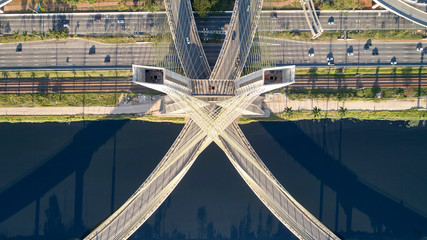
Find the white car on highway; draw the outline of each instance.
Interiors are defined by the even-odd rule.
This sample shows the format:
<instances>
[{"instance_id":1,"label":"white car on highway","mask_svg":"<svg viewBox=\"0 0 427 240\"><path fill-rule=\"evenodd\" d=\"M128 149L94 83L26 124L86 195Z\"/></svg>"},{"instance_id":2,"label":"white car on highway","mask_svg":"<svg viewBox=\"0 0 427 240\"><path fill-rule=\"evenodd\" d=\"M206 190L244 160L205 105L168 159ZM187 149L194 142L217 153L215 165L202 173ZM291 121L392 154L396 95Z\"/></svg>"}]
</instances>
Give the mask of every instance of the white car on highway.
<instances>
[{"instance_id":1,"label":"white car on highway","mask_svg":"<svg viewBox=\"0 0 427 240\"><path fill-rule=\"evenodd\" d=\"M189 37L186 37L186 40L187 44L191 44L190 43Z\"/></svg>"}]
</instances>

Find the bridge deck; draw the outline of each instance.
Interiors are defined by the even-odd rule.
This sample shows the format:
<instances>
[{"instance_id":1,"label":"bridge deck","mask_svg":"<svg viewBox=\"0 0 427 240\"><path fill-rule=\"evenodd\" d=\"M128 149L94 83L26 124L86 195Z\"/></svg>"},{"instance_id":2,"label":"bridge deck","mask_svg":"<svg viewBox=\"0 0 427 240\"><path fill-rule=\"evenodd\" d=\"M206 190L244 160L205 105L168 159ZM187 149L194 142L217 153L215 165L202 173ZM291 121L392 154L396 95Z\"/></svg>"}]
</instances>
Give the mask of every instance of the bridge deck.
<instances>
[{"instance_id":1,"label":"bridge deck","mask_svg":"<svg viewBox=\"0 0 427 240\"><path fill-rule=\"evenodd\" d=\"M166 12L171 31L179 58L184 71L187 77L191 79L207 79L211 73L209 65L199 37L192 10L190 0L165 0Z\"/></svg>"},{"instance_id":2,"label":"bridge deck","mask_svg":"<svg viewBox=\"0 0 427 240\"><path fill-rule=\"evenodd\" d=\"M236 0L228 31L225 40L211 76L210 79L234 79L240 76L244 66L252 44L260 15L263 1L261 0L249 0L251 1Z\"/></svg>"},{"instance_id":3,"label":"bridge deck","mask_svg":"<svg viewBox=\"0 0 427 240\"><path fill-rule=\"evenodd\" d=\"M192 80L192 95L234 95L235 93L235 84L233 80Z\"/></svg>"}]
</instances>

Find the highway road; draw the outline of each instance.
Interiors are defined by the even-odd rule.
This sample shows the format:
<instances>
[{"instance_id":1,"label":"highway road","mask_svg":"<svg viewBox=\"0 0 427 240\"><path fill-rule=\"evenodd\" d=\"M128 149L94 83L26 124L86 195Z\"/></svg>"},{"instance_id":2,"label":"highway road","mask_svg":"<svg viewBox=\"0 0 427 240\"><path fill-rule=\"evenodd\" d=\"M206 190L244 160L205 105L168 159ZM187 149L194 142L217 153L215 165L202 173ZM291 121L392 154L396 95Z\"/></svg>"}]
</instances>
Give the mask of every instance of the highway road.
<instances>
[{"instance_id":1,"label":"highway road","mask_svg":"<svg viewBox=\"0 0 427 240\"><path fill-rule=\"evenodd\" d=\"M112 34L135 35L148 33L153 34L161 32L169 31L169 26L167 26L165 11L154 14L137 12L138 13L102 13L44 14L0 14L0 33L6 34L10 34L16 31L38 32L50 29L64 29L62 24L58 21L61 19L69 20L69 33L83 35ZM401 30L405 29L420 30L425 30L425 28L393 13L385 10L368 10L366 11L351 11L347 12L335 11L318 11L320 21L325 31L336 30ZM258 31L281 31L296 30L309 31L309 29L303 11L262 11ZM207 18L196 18L196 24L199 31L203 31L206 27L209 32L223 32L219 29L229 23L231 17L231 13L225 13L211 16ZM117 23L118 19L122 19L124 23ZM329 20L333 20L334 24L328 24Z\"/></svg>"},{"instance_id":2,"label":"highway road","mask_svg":"<svg viewBox=\"0 0 427 240\"><path fill-rule=\"evenodd\" d=\"M69 40L34 42L22 43L22 52L16 52L17 43L4 44L0 45L0 69L21 68L31 67L32 68L54 68L58 67L62 68L85 67L104 67L108 68L117 67L131 67L132 64L152 65L158 62L163 56L159 53L158 48L154 48L152 44L103 44L74 39ZM95 54L89 54L91 48L95 50ZM159 45L159 47L167 48L170 45ZM109 56L110 62L106 62Z\"/></svg>"},{"instance_id":3,"label":"highway road","mask_svg":"<svg viewBox=\"0 0 427 240\"><path fill-rule=\"evenodd\" d=\"M34 68L32 69L55 68L113 68L117 67L130 68L132 64L149 65L154 65L163 57L158 48L168 48L170 45L158 45L157 49L154 44L103 44L70 39L57 41L22 43L22 52L16 52L17 43L0 44L0 70ZM364 50L365 41L306 42L265 38L262 40L263 47L278 65L317 66L327 66L327 56L331 52L334 58L335 66L342 66L351 65L355 66L378 65L390 66L391 58L396 57L397 65L410 65L417 66L424 63L422 53L416 50L418 42L379 42L373 41L369 51ZM221 44L203 44L209 64L213 68L221 48ZM89 49L95 45L96 54L89 56ZM308 52L313 47L314 57L309 57ZM352 47L354 56L348 56L347 52ZM379 55L372 55L372 52L376 47ZM108 54L111 62L104 62ZM69 57L69 63L65 60Z\"/></svg>"},{"instance_id":4,"label":"highway road","mask_svg":"<svg viewBox=\"0 0 427 240\"><path fill-rule=\"evenodd\" d=\"M7 34L15 31L40 32L45 32L50 29L61 30L68 29L63 25L68 25L69 33L74 34L84 35L91 34L126 34L134 35L148 33L153 34L170 30L166 23L166 14L163 12L158 13L128 12L124 13L120 12L114 12L112 13L63 13L41 14L4 14L0 15L0 33ZM61 23L61 19L66 21Z\"/></svg>"},{"instance_id":5,"label":"highway road","mask_svg":"<svg viewBox=\"0 0 427 240\"><path fill-rule=\"evenodd\" d=\"M262 44L267 44L266 49L270 50L269 56L279 65L289 65L294 64L298 66L316 66L320 65L327 66L327 57L333 57L335 65L344 66L350 65L357 66L365 66L370 65L375 66L379 65L390 66L394 57L398 65L425 65L423 53L417 50L417 45L422 44L417 42L380 42L372 41L372 46L369 47L369 50L364 50L366 41L345 41L323 42L306 42L286 40L270 39L264 39ZM313 52L315 56L308 56L309 51ZM347 52L353 52L353 55L348 55ZM377 52L379 55L373 55L373 52Z\"/></svg>"}]
</instances>

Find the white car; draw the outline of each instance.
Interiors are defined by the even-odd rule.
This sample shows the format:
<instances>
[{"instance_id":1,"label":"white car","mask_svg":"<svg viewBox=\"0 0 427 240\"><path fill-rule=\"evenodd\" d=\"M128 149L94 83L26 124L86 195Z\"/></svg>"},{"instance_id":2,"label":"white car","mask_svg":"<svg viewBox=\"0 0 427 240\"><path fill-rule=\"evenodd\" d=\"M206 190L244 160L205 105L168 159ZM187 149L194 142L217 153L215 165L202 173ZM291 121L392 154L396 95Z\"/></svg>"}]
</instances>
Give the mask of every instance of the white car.
<instances>
[{"instance_id":1,"label":"white car","mask_svg":"<svg viewBox=\"0 0 427 240\"><path fill-rule=\"evenodd\" d=\"M248 5L247 10L247 12L250 12L250 5Z\"/></svg>"},{"instance_id":2,"label":"white car","mask_svg":"<svg viewBox=\"0 0 427 240\"><path fill-rule=\"evenodd\" d=\"M309 52L311 53L308 53L309 58L310 57L314 57L314 53L313 52Z\"/></svg>"},{"instance_id":3,"label":"white car","mask_svg":"<svg viewBox=\"0 0 427 240\"><path fill-rule=\"evenodd\" d=\"M187 44L191 44L190 43L189 37L186 37L186 40Z\"/></svg>"},{"instance_id":4,"label":"white car","mask_svg":"<svg viewBox=\"0 0 427 240\"><path fill-rule=\"evenodd\" d=\"M355 54L352 52L347 52L348 57L349 56L353 56Z\"/></svg>"},{"instance_id":5,"label":"white car","mask_svg":"<svg viewBox=\"0 0 427 240\"><path fill-rule=\"evenodd\" d=\"M328 25L334 25L334 21L328 21Z\"/></svg>"}]
</instances>

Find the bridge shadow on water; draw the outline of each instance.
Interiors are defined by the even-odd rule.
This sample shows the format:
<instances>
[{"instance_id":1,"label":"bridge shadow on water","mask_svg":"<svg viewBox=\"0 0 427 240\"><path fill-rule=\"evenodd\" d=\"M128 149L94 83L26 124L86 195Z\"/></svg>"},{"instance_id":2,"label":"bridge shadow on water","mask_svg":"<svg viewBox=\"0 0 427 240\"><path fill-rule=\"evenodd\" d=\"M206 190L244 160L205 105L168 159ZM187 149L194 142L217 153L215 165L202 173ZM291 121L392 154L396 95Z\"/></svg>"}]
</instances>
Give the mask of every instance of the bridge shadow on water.
<instances>
[{"instance_id":1,"label":"bridge shadow on water","mask_svg":"<svg viewBox=\"0 0 427 240\"><path fill-rule=\"evenodd\" d=\"M427 217L404 204L403 201L399 202L387 196L378 190L368 185L359 179L357 174L349 169L341 163L341 159L337 159L331 155L316 142L294 122L286 122L284 128L284 123L266 122L260 123L273 138L292 158L312 175L322 183L320 206L323 205L323 184L328 185L336 194L337 204L336 211L338 208L338 204L343 208L346 216L346 230L338 233L343 238L351 238L388 239L420 239L426 234L427 228ZM353 213L356 209L367 215L370 219L373 233L360 233L352 231L352 227ZM322 122L308 121L309 124L323 125L323 129L326 124L332 124L327 120L319 120ZM351 120L340 120L339 134L342 134L344 124ZM338 211L336 213L335 226L329 226L333 231L337 232ZM319 215L314 216L322 218L322 208L321 206ZM338 144L341 149L341 137ZM280 132L278 129L280 123Z\"/></svg>"},{"instance_id":2,"label":"bridge shadow on water","mask_svg":"<svg viewBox=\"0 0 427 240\"><path fill-rule=\"evenodd\" d=\"M1 208L0 224L32 203L36 202L36 211L34 235L28 238L21 239L48 239L56 240L78 235L82 235L86 229L83 225L82 215L84 174L88 167L95 152L110 139L115 136L116 132L124 126L128 121L127 120L111 121L89 122L74 136L71 142L60 151L53 156L47 159L28 174L4 188L0 193L0 206L6 206ZM74 214L74 222L70 228L66 229L65 225L61 223L61 214L58 207L58 200L55 194L49 196L49 206L45 213L47 220L44 225L44 237L39 236L40 212L40 199L47 194L58 184L74 173L75 173ZM4 238L0 235L0 239L9 239Z\"/></svg>"},{"instance_id":3,"label":"bridge shadow on water","mask_svg":"<svg viewBox=\"0 0 427 240\"><path fill-rule=\"evenodd\" d=\"M129 121L98 121L86 123L77 123L83 125L72 138L66 146L19 179L0 189L0 206L8 206L0 209L0 223L20 221L30 224L34 218L34 234L24 237L5 237L4 228L0 229L0 239L14 240L63 239L67 240L73 237L82 237L122 204L150 173L166 151L182 126L163 127L150 131L161 124L141 123L132 123L118 145L122 149L116 161L116 135ZM169 239L295 239L289 231L267 210L246 185L218 147L213 144L207 148L171 196L130 239ZM336 204L326 201L328 192L323 185L329 187L336 196L337 209L342 208L346 217L338 220L338 209L336 214L335 223L327 225L344 239L352 238L365 239L411 239L418 240L426 235L427 218L422 214L411 208L405 203L389 197L379 189L375 189L359 179L358 175L341 163L341 155L333 156L301 128L300 122L261 122L256 129L264 128L270 136L301 166L322 183L319 206ZM94 156L106 142L114 142L114 153L107 151L105 156L114 158L112 165L103 163L107 173L101 173L93 163ZM71 213L64 212L64 196L54 188L66 179L72 179L71 195L72 199ZM353 229L356 209L369 217L372 232L358 232ZM197 218L199 238L192 231L191 235L182 228L168 229L167 225L172 223L178 226L182 222ZM142 169L136 169L138 178L132 177L130 167L124 159L131 155L135 155L135 160L141 162L142 153L147 160ZM221 229L223 218L219 218L213 211L231 212L219 216L234 216L231 225ZM261 136L262 142L256 141L257 135L256 130L248 134L249 141L254 143L254 147L265 147L265 138ZM279 169L269 163L269 158L260 153L261 157L274 174L288 168L283 166ZM342 135L343 126L354 124L349 119L333 123ZM332 123L326 119L319 122L306 121L305 124L313 124L318 128L323 128ZM93 203L98 204L102 214L92 217L87 209L95 207ZM101 181L105 188L95 192L87 192L96 185L95 181ZM322 220L327 213L320 207L319 213L314 215ZM122 168L123 180L114 174L116 168ZM233 209L236 203L243 205L244 211ZM191 203L196 203L196 211L184 212L191 208ZM30 213L23 216L22 211L31 205ZM145 134L143 142L139 134L132 133L141 131ZM112 191L102 196L96 195L105 190ZM87 176L89 172L97 172L92 178ZM337 143L341 149L341 137ZM147 150L139 150L144 145ZM34 204L36 214L32 211ZM127 151L130 155L122 155ZM288 184L282 183L286 189ZM159 137L154 139L156 133Z\"/></svg>"}]
</instances>

